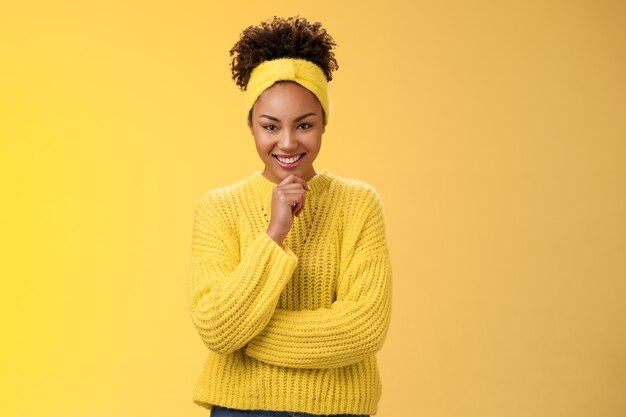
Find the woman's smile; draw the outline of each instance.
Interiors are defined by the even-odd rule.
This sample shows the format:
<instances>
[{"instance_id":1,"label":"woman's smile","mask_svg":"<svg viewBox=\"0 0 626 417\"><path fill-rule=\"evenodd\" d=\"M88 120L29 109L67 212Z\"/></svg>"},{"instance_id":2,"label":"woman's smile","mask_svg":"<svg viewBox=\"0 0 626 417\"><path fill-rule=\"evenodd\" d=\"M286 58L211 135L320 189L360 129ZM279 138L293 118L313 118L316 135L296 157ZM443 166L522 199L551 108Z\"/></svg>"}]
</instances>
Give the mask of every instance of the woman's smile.
<instances>
[{"instance_id":1,"label":"woman's smile","mask_svg":"<svg viewBox=\"0 0 626 417\"><path fill-rule=\"evenodd\" d=\"M288 169L292 169L298 166L300 162L304 157L305 153L302 153L290 158L287 158L273 154L272 156L276 159L278 164L282 167Z\"/></svg>"}]
</instances>

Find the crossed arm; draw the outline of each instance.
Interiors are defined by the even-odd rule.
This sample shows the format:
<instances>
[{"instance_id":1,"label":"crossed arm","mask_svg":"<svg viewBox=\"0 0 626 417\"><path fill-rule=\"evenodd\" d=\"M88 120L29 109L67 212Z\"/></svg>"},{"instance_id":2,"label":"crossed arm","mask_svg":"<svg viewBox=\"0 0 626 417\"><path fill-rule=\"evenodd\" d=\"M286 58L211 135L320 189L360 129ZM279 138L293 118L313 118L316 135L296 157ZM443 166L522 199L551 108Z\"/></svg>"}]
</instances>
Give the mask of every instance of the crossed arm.
<instances>
[{"instance_id":1,"label":"crossed arm","mask_svg":"<svg viewBox=\"0 0 626 417\"><path fill-rule=\"evenodd\" d=\"M386 241L382 205L376 193L369 203L366 217L360 228L355 229L354 249L349 261L339 277L336 300L329 308L295 311L276 308L280 294L296 268L298 259L287 245L279 246L263 231L259 233L243 254L241 259L237 259L238 247L232 233L225 224L199 204L196 212L193 237L189 312L202 339L209 349L224 354L244 348L247 355L273 365L298 368L331 368L353 364L377 352L384 342L389 324L391 308L391 266Z\"/></svg>"}]
</instances>

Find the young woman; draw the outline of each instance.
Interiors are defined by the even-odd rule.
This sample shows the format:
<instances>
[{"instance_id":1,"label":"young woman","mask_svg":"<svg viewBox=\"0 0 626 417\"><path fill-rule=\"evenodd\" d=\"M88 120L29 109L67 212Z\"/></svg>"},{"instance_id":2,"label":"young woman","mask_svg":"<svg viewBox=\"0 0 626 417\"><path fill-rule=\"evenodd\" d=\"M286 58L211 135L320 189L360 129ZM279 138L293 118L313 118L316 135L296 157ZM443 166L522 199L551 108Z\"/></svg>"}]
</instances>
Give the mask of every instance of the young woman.
<instances>
[{"instance_id":1,"label":"young woman","mask_svg":"<svg viewBox=\"0 0 626 417\"><path fill-rule=\"evenodd\" d=\"M246 95L246 117L264 168L235 183L205 192L197 201L193 231L189 294L189 314L209 352L194 394L194 402L211 410L211 416L365 416L375 414L382 391L376 356L385 339L391 312L391 270L381 198L374 188L364 181L342 177L325 170L316 173L313 164L321 148L321 141L329 116L328 82L338 67L332 51L336 43L319 23L312 24L302 17L276 18L245 29L231 51L233 78Z\"/></svg>"}]
</instances>

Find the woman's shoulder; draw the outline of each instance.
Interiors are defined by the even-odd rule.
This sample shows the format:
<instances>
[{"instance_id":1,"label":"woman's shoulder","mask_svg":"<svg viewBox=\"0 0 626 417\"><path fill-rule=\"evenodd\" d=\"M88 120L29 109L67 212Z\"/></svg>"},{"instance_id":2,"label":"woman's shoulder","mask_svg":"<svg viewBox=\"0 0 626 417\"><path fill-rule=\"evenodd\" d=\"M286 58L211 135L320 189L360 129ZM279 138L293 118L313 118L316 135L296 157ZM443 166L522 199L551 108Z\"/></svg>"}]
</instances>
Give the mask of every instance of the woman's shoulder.
<instances>
[{"instance_id":1,"label":"woman's shoulder","mask_svg":"<svg viewBox=\"0 0 626 417\"><path fill-rule=\"evenodd\" d=\"M360 178L352 177L347 177L332 173L327 173L334 179L333 184L338 193L347 197L351 200L355 199L359 200L380 201L381 197L374 185L368 181Z\"/></svg>"},{"instance_id":2,"label":"woman's shoulder","mask_svg":"<svg viewBox=\"0 0 626 417\"><path fill-rule=\"evenodd\" d=\"M200 195L196 200L196 205L208 205L206 204L218 205L222 204L227 205L238 195L244 192L246 178L232 183L219 186L209 189L200 194Z\"/></svg>"}]
</instances>

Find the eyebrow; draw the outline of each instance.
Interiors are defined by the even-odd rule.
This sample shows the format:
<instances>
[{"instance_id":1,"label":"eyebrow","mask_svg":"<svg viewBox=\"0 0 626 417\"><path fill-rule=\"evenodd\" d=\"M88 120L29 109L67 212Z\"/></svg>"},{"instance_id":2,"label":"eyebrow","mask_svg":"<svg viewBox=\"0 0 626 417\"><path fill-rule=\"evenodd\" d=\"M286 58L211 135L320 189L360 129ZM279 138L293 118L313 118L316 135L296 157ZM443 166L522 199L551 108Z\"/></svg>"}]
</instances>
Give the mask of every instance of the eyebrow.
<instances>
[{"instance_id":1,"label":"eyebrow","mask_svg":"<svg viewBox=\"0 0 626 417\"><path fill-rule=\"evenodd\" d=\"M297 117L297 118L294 119L294 122L297 122L309 116L314 115L316 114L312 112L309 112ZM276 121L281 121L277 118L266 114L261 114L259 117L259 118L264 117L268 119Z\"/></svg>"}]
</instances>

